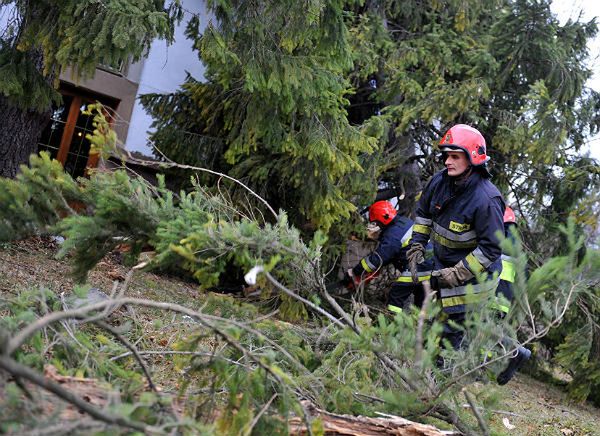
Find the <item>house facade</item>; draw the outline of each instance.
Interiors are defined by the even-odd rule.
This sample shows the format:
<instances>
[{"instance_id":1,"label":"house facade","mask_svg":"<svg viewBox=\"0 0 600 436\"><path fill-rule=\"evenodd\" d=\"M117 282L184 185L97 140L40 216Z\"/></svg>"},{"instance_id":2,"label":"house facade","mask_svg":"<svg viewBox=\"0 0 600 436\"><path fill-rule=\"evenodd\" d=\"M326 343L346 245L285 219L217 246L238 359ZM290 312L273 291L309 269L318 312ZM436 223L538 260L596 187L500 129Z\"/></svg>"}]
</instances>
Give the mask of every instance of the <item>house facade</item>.
<instances>
[{"instance_id":1,"label":"house facade","mask_svg":"<svg viewBox=\"0 0 600 436\"><path fill-rule=\"evenodd\" d=\"M61 75L59 90L63 97L63 104L53 109L51 119L38 144L38 149L48 151L53 157L62 162L66 171L74 177L83 176L86 168L96 166L98 162L95 155L90 156L90 143L85 136L93 131L92 118L84 113L88 105L98 101L107 107L112 115L112 123L119 139L128 151L150 156L153 150L148 138L152 119L145 111L139 102L139 95L150 93L169 93L174 91L183 83L188 72L197 79L202 80L204 76L204 67L198 58L198 53L192 50L192 42L185 37L184 32L189 19L195 14L199 15L202 23L206 25L208 18L205 0L184 0L182 3L185 13L184 19L175 30L175 42L168 46L164 40L155 40L144 59L136 63L124 62L118 65L99 65L92 79L76 80L68 69Z\"/></svg>"}]
</instances>

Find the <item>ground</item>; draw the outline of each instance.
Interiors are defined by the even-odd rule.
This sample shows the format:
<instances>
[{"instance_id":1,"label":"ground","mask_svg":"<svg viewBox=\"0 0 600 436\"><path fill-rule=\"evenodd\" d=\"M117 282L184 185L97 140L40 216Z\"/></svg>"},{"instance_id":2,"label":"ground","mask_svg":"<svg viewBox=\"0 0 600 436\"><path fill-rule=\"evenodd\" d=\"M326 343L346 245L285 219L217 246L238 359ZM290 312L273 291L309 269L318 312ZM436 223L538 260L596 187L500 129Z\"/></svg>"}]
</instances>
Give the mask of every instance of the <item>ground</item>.
<instances>
[{"instance_id":1,"label":"ground","mask_svg":"<svg viewBox=\"0 0 600 436\"><path fill-rule=\"evenodd\" d=\"M586 404L573 404L568 401L565 392L554 384L546 383L525 375L519 375L506 386L499 388L502 398L492 417L492 430L497 434L522 435L552 435L563 436L600 435L600 410ZM67 295L71 294L74 286L69 274L70 268L66 261L56 259L58 243L35 238L17 243L0 245L0 298L5 298L25 289L45 287L58 294L63 292ZM197 307L202 304L204 297L194 284L176 278L144 272L135 276L127 294L132 297L155 299ZM145 326L144 340L159 347L172 343L180 333L175 324L167 322L154 323L151 311L140 311L137 315ZM89 284L109 293L114 280L123 277L127 270L115 259L109 259L99 264L89 276ZM172 366L171 359L156 358L150 359L158 385L166 386L177 382L177 371Z\"/></svg>"}]
</instances>

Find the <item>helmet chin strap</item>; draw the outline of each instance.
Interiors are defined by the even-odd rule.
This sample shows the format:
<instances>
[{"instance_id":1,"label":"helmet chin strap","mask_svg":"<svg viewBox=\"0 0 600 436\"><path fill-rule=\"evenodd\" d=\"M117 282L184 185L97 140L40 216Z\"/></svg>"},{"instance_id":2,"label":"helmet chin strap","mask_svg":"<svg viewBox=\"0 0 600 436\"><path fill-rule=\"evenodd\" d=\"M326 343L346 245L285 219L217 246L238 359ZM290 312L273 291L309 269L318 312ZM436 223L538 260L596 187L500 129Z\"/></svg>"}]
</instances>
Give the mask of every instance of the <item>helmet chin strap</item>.
<instances>
[{"instance_id":1,"label":"helmet chin strap","mask_svg":"<svg viewBox=\"0 0 600 436\"><path fill-rule=\"evenodd\" d=\"M467 168L460 174L455 176L453 176L457 182L462 182L466 180L471 174L473 169L473 165L469 164Z\"/></svg>"}]
</instances>

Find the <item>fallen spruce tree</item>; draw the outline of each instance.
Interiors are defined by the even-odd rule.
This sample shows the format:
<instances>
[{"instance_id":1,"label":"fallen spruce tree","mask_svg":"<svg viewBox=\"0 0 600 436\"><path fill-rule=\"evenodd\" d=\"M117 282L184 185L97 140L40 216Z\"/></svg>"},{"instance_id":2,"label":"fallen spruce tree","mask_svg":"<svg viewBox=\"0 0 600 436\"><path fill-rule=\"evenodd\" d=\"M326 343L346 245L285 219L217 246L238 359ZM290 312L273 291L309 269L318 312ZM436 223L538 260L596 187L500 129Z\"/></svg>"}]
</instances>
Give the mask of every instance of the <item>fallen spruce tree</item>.
<instances>
[{"instance_id":1,"label":"fallen spruce tree","mask_svg":"<svg viewBox=\"0 0 600 436\"><path fill-rule=\"evenodd\" d=\"M374 416L379 412L456 429L464 434L488 434L489 411L484 405L493 404L494 389L476 390L472 384L475 379L490 380L514 350L502 337L520 338L522 344L535 341L560 324L568 310L597 287L599 254L591 249L583 258L578 256L582 242L574 237L573 227L563 229L569 240L568 254L545 263L525 278L526 258L519 244L509 248L516 259L518 297L510 316L501 321L486 310L470 313L466 324L469 347L457 351L440 347L436 305L429 299L423 310L389 315L360 312L362 292L356 292L354 305L340 304L331 291L321 260L324 238L318 231L309 243L304 243L298 230L289 225L284 212L275 213L259 200L236 205L222 192L209 191L196 184L191 192L172 193L161 183L156 187L123 171L93 174L90 179L75 181L61 171L60 165L44 155L32 158L31 168L24 168L16 180L2 180L0 221L4 240L33 233L62 234L66 239L59 252L73 264L75 276L82 282L96 263L120 244L128 243L133 260L144 247L154 249L156 256L134 267L105 301L71 309L52 292L35 290L1 302L3 311L0 365L4 387L13 393L2 417L4 422L15 417L11 413L28 399L14 393L20 389L28 395L30 383L48 390L105 425L152 433L183 431L229 434L285 434L299 425L292 416L300 417L308 434L323 434L327 416L308 413L306 403L327 413ZM230 264L255 277L265 305L249 306L231 302L229 309L216 311L191 300L186 305L128 297L128 283L138 269L179 267L195 278L205 288L215 284ZM109 380L121 389L120 407L95 407L40 374L50 358L67 374L81 369ZM143 308L174 313L183 326L177 342L167 349L148 350L135 345L140 339L137 329L122 330L122 307L135 311ZM156 388L146 358L154 352L172 358L182 377L178 387L168 386L171 397ZM275 304L280 320L295 320L295 324L273 319L260 311ZM183 402L181 414L171 411L174 397ZM133 390L130 382L146 378Z\"/></svg>"}]
</instances>

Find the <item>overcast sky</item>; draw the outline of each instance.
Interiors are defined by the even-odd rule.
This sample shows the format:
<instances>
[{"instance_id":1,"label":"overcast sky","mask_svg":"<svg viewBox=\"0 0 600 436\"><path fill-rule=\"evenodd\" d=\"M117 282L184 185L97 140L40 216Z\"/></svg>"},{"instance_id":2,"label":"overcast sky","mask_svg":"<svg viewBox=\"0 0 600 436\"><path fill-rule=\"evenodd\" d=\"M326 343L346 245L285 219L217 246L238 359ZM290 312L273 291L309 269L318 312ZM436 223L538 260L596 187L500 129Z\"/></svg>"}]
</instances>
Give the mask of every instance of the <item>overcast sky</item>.
<instances>
[{"instance_id":1,"label":"overcast sky","mask_svg":"<svg viewBox=\"0 0 600 436\"><path fill-rule=\"evenodd\" d=\"M556 14L561 23L563 23L570 19L574 21L581 17L581 21L587 22L596 17L596 21L600 26L600 0L553 0L551 7L552 11ZM594 75L587 84L587 85L600 93L600 36L598 36L589 44L590 60L590 67L594 71ZM600 135L591 139L589 143L590 150L593 157L600 159Z\"/></svg>"}]
</instances>

